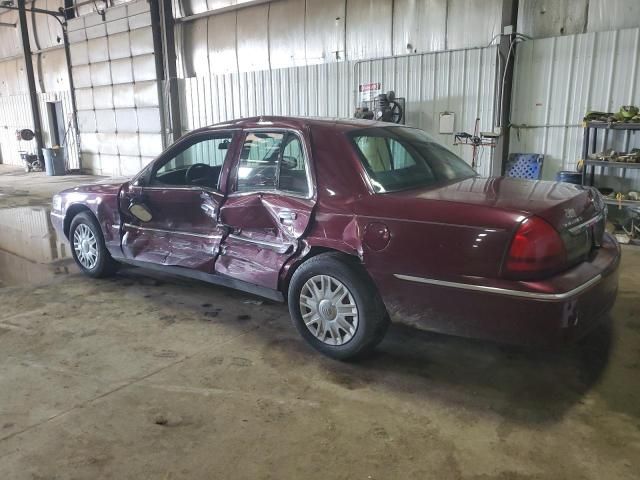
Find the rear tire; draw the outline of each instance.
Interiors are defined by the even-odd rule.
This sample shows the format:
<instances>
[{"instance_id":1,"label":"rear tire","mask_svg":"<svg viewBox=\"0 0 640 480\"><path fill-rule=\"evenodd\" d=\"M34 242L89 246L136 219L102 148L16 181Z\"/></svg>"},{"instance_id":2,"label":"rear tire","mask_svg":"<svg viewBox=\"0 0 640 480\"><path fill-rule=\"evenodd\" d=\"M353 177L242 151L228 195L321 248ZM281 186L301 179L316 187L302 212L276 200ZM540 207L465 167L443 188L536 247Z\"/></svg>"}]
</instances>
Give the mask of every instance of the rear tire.
<instances>
[{"instance_id":1,"label":"rear tire","mask_svg":"<svg viewBox=\"0 0 640 480\"><path fill-rule=\"evenodd\" d=\"M94 278L103 278L114 274L117 270L119 265L111 256L106 248L102 231L95 217L89 212L84 211L78 214L73 218L69 232L69 239L71 246L72 255L76 263L84 274Z\"/></svg>"},{"instance_id":2,"label":"rear tire","mask_svg":"<svg viewBox=\"0 0 640 480\"><path fill-rule=\"evenodd\" d=\"M295 326L303 338L316 349L327 356L340 360L352 360L368 355L383 338L389 325L389 318L385 307L372 281L360 265L340 253L324 253L306 260L295 272L291 280L288 293L289 309Z\"/></svg>"}]
</instances>

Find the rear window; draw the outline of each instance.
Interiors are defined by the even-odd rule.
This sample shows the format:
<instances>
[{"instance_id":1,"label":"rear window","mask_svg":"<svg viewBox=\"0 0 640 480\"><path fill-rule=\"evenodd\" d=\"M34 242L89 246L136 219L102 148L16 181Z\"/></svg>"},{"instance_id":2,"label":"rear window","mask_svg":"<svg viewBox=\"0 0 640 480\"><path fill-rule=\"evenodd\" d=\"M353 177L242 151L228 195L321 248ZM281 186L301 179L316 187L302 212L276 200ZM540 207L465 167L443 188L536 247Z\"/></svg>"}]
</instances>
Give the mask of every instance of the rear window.
<instances>
[{"instance_id":1,"label":"rear window","mask_svg":"<svg viewBox=\"0 0 640 480\"><path fill-rule=\"evenodd\" d=\"M350 135L375 192L381 193L428 186L470 178L478 174L463 160L420 130L406 127L376 127L352 132Z\"/></svg>"}]
</instances>

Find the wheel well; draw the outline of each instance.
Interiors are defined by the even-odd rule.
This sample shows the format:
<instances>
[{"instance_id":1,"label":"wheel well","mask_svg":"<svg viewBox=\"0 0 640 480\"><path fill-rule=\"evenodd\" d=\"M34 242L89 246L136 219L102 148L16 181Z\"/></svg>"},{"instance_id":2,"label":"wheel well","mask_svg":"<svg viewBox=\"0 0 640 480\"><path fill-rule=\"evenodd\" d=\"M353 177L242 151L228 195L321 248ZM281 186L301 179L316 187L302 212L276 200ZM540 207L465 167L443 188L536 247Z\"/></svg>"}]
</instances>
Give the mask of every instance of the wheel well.
<instances>
[{"instance_id":1,"label":"wheel well","mask_svg":"<svg viewBox=\"0 0 640 480\"><path fill-rule=\"evenodd\" d=\"M87 206L80 204L74 204L68 208L65 217L63 227L63 231L66 237L69 238L69 232L71 223L75 217L80 213L86 211L93 215L93 213Z\"/></svg>"},{"instance_id":2,"label":"wheel well","mask_svg":"<svg viewBox=\"0 0 640 480\"><path fill-rule=\"evenodd\" d=\"M312 246L307 254L297 260L291 267L287 273L280 286L280 290L286 300L288 293L290 281L297 269L304 263L311 258L326 253L333 253L337 254L346 261L352 262L361 265L362 263L358 256L354 254L349 254L342 251L326 247L316 246Z\"/></svg>"}]
</instances>

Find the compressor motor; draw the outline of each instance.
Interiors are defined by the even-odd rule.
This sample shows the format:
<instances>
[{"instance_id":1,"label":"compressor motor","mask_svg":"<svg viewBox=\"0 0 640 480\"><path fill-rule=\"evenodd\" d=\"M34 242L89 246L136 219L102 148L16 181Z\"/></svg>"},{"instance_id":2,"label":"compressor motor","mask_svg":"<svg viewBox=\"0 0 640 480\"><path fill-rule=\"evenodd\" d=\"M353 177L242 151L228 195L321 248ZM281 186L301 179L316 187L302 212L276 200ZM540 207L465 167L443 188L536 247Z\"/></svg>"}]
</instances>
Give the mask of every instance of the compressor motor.
<instances>
[{"instance_id":1,"label":"compressor motor","mask_svg":"<svg viewBox=\"0 0 640 480\"><path fill-rule=\"evenodd\" d=\"M388 91L390 92L378 94L371 103L371 108L365 105L357 108L353 118L375 120L394 123L404 123L404 98L397 98L394 91Z\"/></svg>"}]
</instances>

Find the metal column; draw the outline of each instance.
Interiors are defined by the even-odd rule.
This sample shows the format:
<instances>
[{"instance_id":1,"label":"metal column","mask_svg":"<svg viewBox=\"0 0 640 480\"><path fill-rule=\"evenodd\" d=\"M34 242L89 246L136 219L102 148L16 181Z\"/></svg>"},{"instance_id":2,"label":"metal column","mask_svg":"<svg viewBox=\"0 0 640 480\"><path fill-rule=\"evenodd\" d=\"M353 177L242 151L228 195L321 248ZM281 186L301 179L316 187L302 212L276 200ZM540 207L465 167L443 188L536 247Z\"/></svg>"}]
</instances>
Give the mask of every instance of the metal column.
<instances>
[{"instance_id":1,"label":"metal column","mask_svg":"<svg viewBox=\"0 0 640 480\"><path fill-rule=\"evenodd\" d=\"M172 5L174 3L169 0L159 0L159 9L162 38L162 45L164 65L164 75L165 87L162 92L168 94L169 106L169 111L171 126L172 140L175 141L182 136L181 115L177 79L176 52L174 31L175 29L175 20ZM162 102L165 95L163 95Z\"/></svg>"},{"instance_id":2,"label":"metal column","mask_svg":"<svg viewBox=\"0 0 640 480\"><path fill-rule=\"evenodd\" d=\"M36 88L30 44L26 13L25 0L18 0L19 21L21 33L23 52L31 106L31 111L37 148L38 157L42 160L42 150L43 146L42 135L42 130L38 99Z\"/></svg>"},{"instance_id":3,"label":"metal column","mask_svg":"<svg viewBox=\"0 0 640 480\"><path fill-rule=\"evenodd\" d=\"M159 4L164 2L150 1L151 24L155 64L155 70L157 82L157 91L159 103L160 127L162 134L162 146L164 150L167 146L167 133L166 129L167 117L167 110L164 99L163 88L163 84L166 77L164 69L164 51L162 37L161 20L161 16Z\"/></svg>"},{"instance_id":4,"label":"metal column","mask_svg":"<svg viewBox=\"0 0 640 480\"><path fill-rule=\"evenodd\" d=\"M499 111L497 111L498 124L501 128L494 154L494 160L491 174L498 176L503 174L502 170L508 158L509 151L510 129L509 121L511 108L511 98L515 57L515 35L501 35L497 53L502 59L501 66L498 70L497 87L497 94L500 99ZM512 26L514 34L516 30L518 13L518 0L503 0L502 7L501 34L505 27Z\"/></svg>"},{"instance_id":5,"label":"metal column","mask_svg":"<svg viewBox=\"0 0 640 480\"><path fill-rule=\"evenodd\" d=\"M61 25L63 33L63 39L67 71L69 84L72 113L72 125L74 133L73 141L74 141L77 149L78 159L78 169L82 172L82 158L80 144L80 139L77 118L77 107L75 95L75 89L71 64L70 48L67 29L66 14L65 12L65 21Z\"/></svg>"}]
</instances>

